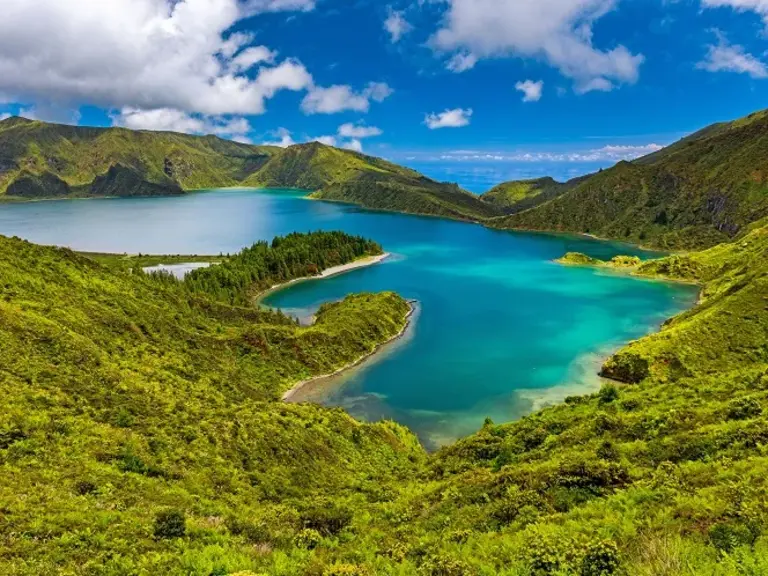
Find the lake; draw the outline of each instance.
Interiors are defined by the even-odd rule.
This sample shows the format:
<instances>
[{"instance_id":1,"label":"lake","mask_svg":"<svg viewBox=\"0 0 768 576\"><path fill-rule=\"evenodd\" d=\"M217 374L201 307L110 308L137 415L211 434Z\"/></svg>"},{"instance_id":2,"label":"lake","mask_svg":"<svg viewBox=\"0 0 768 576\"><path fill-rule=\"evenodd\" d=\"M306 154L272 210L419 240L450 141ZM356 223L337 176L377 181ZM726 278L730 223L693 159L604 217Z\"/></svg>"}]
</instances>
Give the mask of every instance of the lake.
<instances>
[{"instance_id":1,"label":"lake","mask_svg":"<svg viewBox=\"0 0 768 576\"><path fill-rule=\"evenodd\" d=\"M663 320L693 305L698 291L692 286L634 279L599 270L559 266L551 261L571 250L602 258L623 254L650 256L635 247L571 236L493 231L477 225L432 218L373 212L346 205L307 200L299 192L288 190L263 191L230 189L163 198L75 200L0 205L0 235L20 236L36 243L63 245L84 251L156 254L227 254L258 241L295 231L338 230L373 238L393 255L384 263L320 281L303 282L271 295L264 303L306 317L324 301L338 299L351 292L392 290L418 302L418 313L406 337L361 366L303 391L299 399L343 407L359 419L392 419L410 426L430 449L476 431L487 416L499 423L518 418L569 395L595 391L600 385L596 373L603 358L623 344L657 329Z\"/></svg>"}]
</instances>

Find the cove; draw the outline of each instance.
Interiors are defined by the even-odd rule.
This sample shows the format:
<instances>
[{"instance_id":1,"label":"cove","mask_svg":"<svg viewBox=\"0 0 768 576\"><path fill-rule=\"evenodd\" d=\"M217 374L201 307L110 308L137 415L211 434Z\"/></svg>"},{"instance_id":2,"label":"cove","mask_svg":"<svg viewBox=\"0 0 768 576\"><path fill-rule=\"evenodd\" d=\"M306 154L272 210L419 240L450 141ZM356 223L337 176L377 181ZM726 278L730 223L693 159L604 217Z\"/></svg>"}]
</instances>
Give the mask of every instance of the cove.
<instances>
[{"instance_id":1,"label":"cove","mask_svg":"<svg viewBox=\"0 0 768 576\"><path fill-rule=\"evenodd\" d=\"M623 344L657 329L663 320L693 305L698 294L695 287L629 278L599 270L558 266L551 261L571 250L606 259L618 254L652 256L634 247L579 237L494 231L477 225L432 218L373 212L346 205L305 200L296 190L221 190L164 198L73 200L0 205L0 235L19 236L38 243L62 245L83 251L158 254L230 254L256 241L295 231L339 230L376 239L393 256L383 263L326 279L296 284L270 295L264 303L299 316L309 316L322 302L340 298L351 292L392 290L419 303L417 316L406 336L357 368L302 391L296 398L342 407L360 419L391 418L411 427L430 449L477 430L487 416L498 422L516 419L569 395L592 392L600 385L595 373L604 357Z\"/></svg>"}]
</instances>

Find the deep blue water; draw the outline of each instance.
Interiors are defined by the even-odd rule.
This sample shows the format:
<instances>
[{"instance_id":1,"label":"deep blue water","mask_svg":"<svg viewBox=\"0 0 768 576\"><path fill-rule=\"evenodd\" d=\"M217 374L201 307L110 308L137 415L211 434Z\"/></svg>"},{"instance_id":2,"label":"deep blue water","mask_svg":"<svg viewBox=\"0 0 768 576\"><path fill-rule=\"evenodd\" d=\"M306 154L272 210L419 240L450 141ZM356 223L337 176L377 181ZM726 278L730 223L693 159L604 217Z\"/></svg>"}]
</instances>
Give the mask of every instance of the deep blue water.
<instances>
[{"instance_id":1,"label":"deep blue water","mask_svg":"<svg viewBox=\"0 0 768 576\"><path fill-rule=\"evenodd\" d=\"M170 198L61 201L0 205L0 234L17 235L38 243L64 245L88 251L169 254L208 254L233 253L255 241L294 231L338 229L376 239L393 257L381 264L324 280L301 283L270 296L266 303L306 316L323 301L337 299L351 292L393 290L419 302L419 313L407 337L358 369L306 390L301 398L343 407L363 419L391 418L413 427L427 445L434 446L475 431L487 415L499 422L518 418L536 408L575 393L593 391L599 384L596 373L602 358L622 344L656 329L664 319L694 304L697 290L686 286L634 279L590 269L558 266L550 261L569 251L581 251L605 259L617 254L648 255L629 246L575 237L492 231L480 226L432 218L370 212L350 206L305 200L293 191L226 190Z\"/></svg>"}]
</instances>

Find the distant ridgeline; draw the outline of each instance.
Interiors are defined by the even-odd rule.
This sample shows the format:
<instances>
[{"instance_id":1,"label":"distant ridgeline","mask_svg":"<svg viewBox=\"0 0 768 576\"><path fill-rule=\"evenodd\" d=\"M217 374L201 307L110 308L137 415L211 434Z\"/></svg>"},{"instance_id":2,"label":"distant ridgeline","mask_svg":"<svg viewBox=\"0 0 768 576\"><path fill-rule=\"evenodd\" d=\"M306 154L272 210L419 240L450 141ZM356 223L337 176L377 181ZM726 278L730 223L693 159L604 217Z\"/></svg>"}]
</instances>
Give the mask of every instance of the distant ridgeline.
<instances>
[{"instance_id":1,"label":"distant ridgeline","mask_svg":"<svg viewBox=\"0 0 768 576\"><path fill-rule=\"evenodd\" d=\"M736 237L746 226L768 215L768 113L762 111L736 121L712 125L658 152L632 162L620 162L613 168L559 185L549 179L527 182L508 183L489 192L482 198L508 209L510 216L493 220L493 227L587 233L602 237L629 241L664 249L688 249L712 246Z\"/></svg>"},{"instance_id":2,"label":"distant ridgeline","mask_svg":"<svg viewBox=\"0 0 768 576\"><path fill-rule=\"evenodd\" d=\"M371 208L438 215L450 218L480 220L503 213L453 184L438 183L412 170L355 152L333 148L315 142L282 149L274 146L252 146L209 136L200 137L167 132L134 131L122 128L88 128L51 124L14 117L0 122L0 198L26 200L46 198L113 196L149 196L182 194L187 190L233 186L284 187L313 191L316 198L358 203Z\"/></svg>"},{"instance_id":3,"label":"distant ridgeline","mask_svg":"<svg viewBox=\"0 0 768 576\"><path fill-rule=\"evenodd\" d=\"M736 237L747 225L768 215L768 113L758 112L737 121L712 125L658 152L632 162L623 162L599 173L560 183L550 178L503 183L478 198L454 184L436 182L412 170L384 160L314 142L285 148L241 144L210 136L200 137L164 132L138 132L120 128L89 128L55 125L13 117L0 123L0 197L22 199L101 196L139 196L179 194L192 189L229 186L286 187L308 190L314 198L354 203L369 208L479 221L496 228L547 230L581 233L634 242L662 249L686 249L708 247Z\"/></svg>"}]
</instances>

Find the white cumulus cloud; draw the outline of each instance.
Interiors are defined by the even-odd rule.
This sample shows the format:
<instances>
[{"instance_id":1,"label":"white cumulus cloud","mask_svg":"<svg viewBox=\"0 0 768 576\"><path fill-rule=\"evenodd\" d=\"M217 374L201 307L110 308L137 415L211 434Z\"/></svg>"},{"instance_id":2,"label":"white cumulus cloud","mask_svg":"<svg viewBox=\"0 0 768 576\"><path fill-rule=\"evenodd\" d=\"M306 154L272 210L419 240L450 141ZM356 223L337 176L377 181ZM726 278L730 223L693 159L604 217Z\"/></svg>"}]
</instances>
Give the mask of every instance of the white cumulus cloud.
<instances>
[{"instance_id":1,"label":"white cumulus cloud","mask_svg":"<svg viewBox=\"0 0 768 576\"><path fill-rule=\"evenodd\" d=\"M112 109L174 110L212 115L231 114L259 114L265 111L265 101L281 90L302 90L311 85L312 78L302 64L289 58L275 65L276 54L263 46L251 47L252 37L244 33L228 34L230 28L245 17L263 11L312 9L313 3L302 0L121 0L79 0L75 3L56 0L4 0L0 29L0 96L9 100L76 104L87 103ZM255 66L262 66L256 75L243 74Z\"/></svg>"},{"instance_id":2,"label":"white cumulus cloud","mask_svg":"<svg viewBox=\"0 0 768 576\"><path fill-rule=\"evenodd\" d=\"M722 34L718 33L718 43L708 46L706 58L697 64L697 68L712 72L730 72L747 74L756 79L763 79L768 78L768 68L765 63L756 57L746 52L742 46L730 44Z\"/></svg>"},{"instance_id":3,"label":"white cumulus cloud","mask_svg":"<svg viewBox=\"0 0 768 576\"><path fill-rule=\"evenodd\" d=\"M469 125L471 117L473 113L472 109L466 109L456 108L458 109L447 110L441 113L432 113L427 115L424 122L430 130L445 128L450 128L463 127Z\"/></svg>"},{"instance_id":4,"label":"white cumulus cloud","mask_svg":"<svg viewBox=\"0 0 768 576\"><path fill-rule=\"evenodd\" d=\"M343 148L357 152L362 152L363 150L362 142L358 139L352 139L342 144Z\"/></svg>"},{"instance_id":5,"label":"white cumulus cloud","mask_svg":"<svg viewBox=\"0 0 768 576\"><path fill-rule=\"evenodd\" d=\"M459 52L452 56L446 64L447 69L453 72L460 73L472 69L477 63L478 59L474 54L463 52Z\"/></svg>"},{"instance_id":6,"label":"white cumulus cloud","mask_svg":"<svg viewBox=\"0 0 768 576\"><path fill-rule=\"evenodd\" d=\"M620 45L606 50L600 50L593 45L592 27L595 22L615 7L615 0L444 0L449 4L443 25L431 39L432 46L438 50L456 52L468 63L475 59L513 56L543 59L573 81L577 89L583 92L592 86L603 86L637 82L644 56L630 52L626 47ZM452 58L449 68L461 69Z\"/></svg>"},{"instance_id":7,"label":"white cumulus cloud","mask_svg":"<svg viewBox=\"0 0 768 576\"><path fill-rule=\"evenodd\" d=\"M403 36L412 31L413 27L405 18L402 11L396 11L389 7L388 10L388 16L384 23L384 28L389 34L392 42L395 43L399 42Z\"/></svg>"},{"instance_id":8,"label":"white cumulus cloud","mask_svg":"<svg viewBox=\"0 0 768 576\"><path fill-rule=\"evenodd\" d=\"M301 108L307 114L332 114L345 111L368 112L371 101L382 102L392 94L393 90L386 83L370 83L366 88L358 92L348 85L336 85L328 87L313 86L302 101Z\"/></svg>"},{"instance_id":9,"label":"white cumulus cloud","mask_svg":"<svg viewBox=\"0 0 768 576\"><path fill-rule=\"evenodd\" d=\"M272 133L272 137L277 139L275 140L268 140L263 142L262 144L267 145L277 146L283 148L295 145L296 143L292 137L291 132L285 128L279 128Z\"/></svg>"},{"instance_id":10,"label":"white cumulus cloud","mask_svg":"<svg viewBox=\"0 0 768 576\"><path fill-rule=\"evenodd\" d=\"M250 124L245 118L239 117L226 118L195 115L169 108L149 110L130 108L125 108L112 118L114 125L139 130L172 131L193 134L214 134L222 136L236 136L241 138L251 130Z\"/></svg>"},{"instance_id":11,"label":"white cumulus cloud","mask_svg":"<svg viewBox=\"0 0 768 576\"><path fill-rule=\"evenodd\" d=\"M702 0L702 4L704 7L711 8L730 7L738 11L754 11L768 21L768 0Z\"/></svg>"},{"instance_id":12,"label":"white cumulus cloud","mask_svg":"<svg viewBox=\"0 0 768 576\"><path fill-rule=\"evenodd\" d=\"M337 143L336 136L327 135L313 138L309 141L314 141L329 146L336 146Z\"/></svg>"},{"instance_id":13,"label":"white cumulus cloud","mask_svg":"<svg viewBox=\"0 0 768 576\"><path fill-rule=\"evenodd\" d=\"M382 130L376 127L359 124L346 123L340 126L338 130L339 136L349 138L366 138L382 135Z\"/></svg>"},{"instance_id":14,"label":"white cumulus cloud","mask_svg":"<svg viewBox=\"0 0 768 576\"><path fill-rule=\"evenodd\" d=\"M541 99L543 90L544 82L540 81L525 80L521 82L516 82L515 89L523 93L523 102L536 102Z\"/></svg>"}]
</instances>

